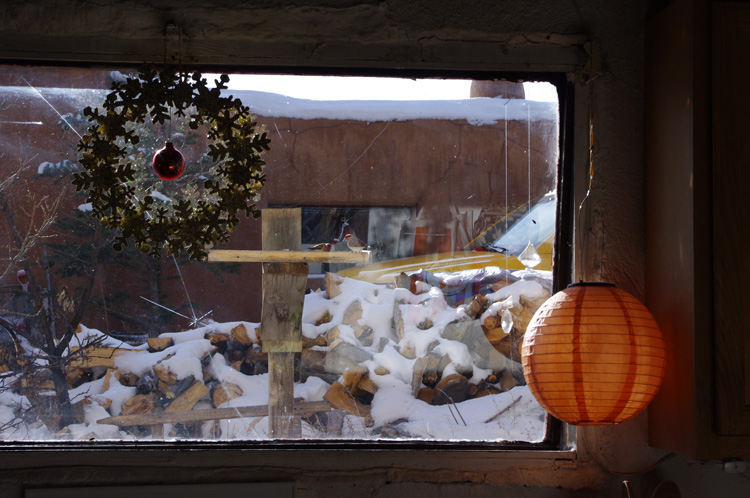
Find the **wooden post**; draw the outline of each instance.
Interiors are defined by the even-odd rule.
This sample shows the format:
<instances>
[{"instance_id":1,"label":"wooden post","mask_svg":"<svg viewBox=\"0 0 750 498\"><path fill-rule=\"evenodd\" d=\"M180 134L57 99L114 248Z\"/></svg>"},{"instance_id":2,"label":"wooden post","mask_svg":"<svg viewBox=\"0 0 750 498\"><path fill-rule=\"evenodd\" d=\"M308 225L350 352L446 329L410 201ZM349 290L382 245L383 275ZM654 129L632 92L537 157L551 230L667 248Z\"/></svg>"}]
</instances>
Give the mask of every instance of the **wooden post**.
<instances>
[{"instance_id":1,"label":"wooden post","mask_svg":"<svg viewBox=\"0 0 750 498\"><path fill-rule=\"evenodd\" d=\"M263 262L262 288L263 298L261 317L262 352L268 352L269 370L269 400L268 405L270 438L301 438L301 419L294 415L294 354L302 351L301 332L301 323L308 272L307 262L371 263L371 253L367 251L356 253L336 251L318 253L301 251L301 208L291 209L266 209L262 211L262 251L213 250L209 252L208 262Z\"/></svg>"},{"instance_id":2,"label":"wooden post","mask_svg":"<svg viewBox=\"0 0 750 498\"><path fill-rule=\"evenodd\" d=\"M308 265L304 263L282 262L265 262L263 266L262 284L263 296L261 327L263 351L268 353L269 365L269 437L274 438L301 438L301 419L294 415L294 354L301 351L301 322L308 271ZM301 209L271 209L262 211L262 250L301 250Z\"/></svg>"}]
</instances>

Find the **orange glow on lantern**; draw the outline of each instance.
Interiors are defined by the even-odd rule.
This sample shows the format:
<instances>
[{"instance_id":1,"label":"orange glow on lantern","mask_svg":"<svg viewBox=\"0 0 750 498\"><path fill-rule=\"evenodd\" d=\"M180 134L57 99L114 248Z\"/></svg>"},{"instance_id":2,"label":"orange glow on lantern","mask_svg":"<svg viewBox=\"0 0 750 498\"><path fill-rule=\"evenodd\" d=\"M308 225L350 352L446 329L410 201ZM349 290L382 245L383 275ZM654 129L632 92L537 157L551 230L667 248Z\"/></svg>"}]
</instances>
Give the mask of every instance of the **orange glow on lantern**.
<instances>
[{"instance_id":1,"label":"orange glow on lantern","mask_svg":"<svg viewBox=\"0 0 750 498\"><path fill-rule=\"evenodd\" d=\"M532 393L541 405L554 417L573 425L593 425L616 424L632 418L646 407L658 392L664 375L666 360L665 345L658 325L646 307L635 297L611 284L595 283L574 284L554 295L537 310L528 326L522 345L522 360L524 375Z\"/></svg>"}]
</instances>

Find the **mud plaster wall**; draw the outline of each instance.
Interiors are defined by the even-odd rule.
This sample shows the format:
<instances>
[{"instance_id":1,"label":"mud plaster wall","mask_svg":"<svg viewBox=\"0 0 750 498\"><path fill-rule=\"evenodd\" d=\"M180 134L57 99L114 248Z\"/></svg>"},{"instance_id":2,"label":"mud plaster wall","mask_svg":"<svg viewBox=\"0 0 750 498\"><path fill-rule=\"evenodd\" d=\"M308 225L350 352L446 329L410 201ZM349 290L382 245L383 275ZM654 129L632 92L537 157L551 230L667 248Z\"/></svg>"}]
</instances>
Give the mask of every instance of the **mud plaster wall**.
<instances>
[{"instance_id":1,"label":"mud plaster wall","mask_svg":"<svg viewBox=\"0 0 750 498\"><path fill-rule=\"evenodd\" d=\"M387 1L240 1L172 0L163 2L103 0L97 1L29 0L3 3L0 9L0 58L29 61L52 60L87 63L164 61L164 27L169 20L180 24L186 36L182 40L168 39L167 56L187 63L227 65L300 65L319 68L405 68L465 70L580 70L584 63L582 42L590 36L600 37L604 65L591 95L583 85L578 86L575 135L578 165L585 165L589 94L595 100L597 193L590 203L595 230L593 247L603 247L603 277L643 298L644 288L644 212L643 129L644 23L648 2L554 1L449 1L445 0ZM623 472L645 472L662 455L645 444L645 415L622 426L604 430L581 430L577 459L571 461L546 455L459 452L263 451L190 452L149 450L128 452L1 452L0 459L0 497L21 497L25 486L44 487L86 485L236 482L282 480L297 482L297 496L446 496L583 497L618 496ZM738 484L711 466L675 458L647 473L628 477L642 497L662 478L678 480L685 496L740 496ZM579 200L585 191L585 174L580 174L576 189ZM588 273L598 271L598 255L592 253ZM585 447L593 448L598 466Z\"/></svg>"},{"instance_id":2,"label":"mud plaster wall","mask_svg":"<svg viewBox=\"0 0 750 498\"><path fill-rule=\"evenodd\" d=\"M273 118L257 115L258 130L266 132L271 140L271 150L264 153L266 182L258 205L261 209L271 206L332 206L378 208L386 207L407 208L413 213L410 223L433 235L429 251L461 250L487 226L520 206L554 189L558 154L558 126L554 119L520 119L475 125L463 120L416 119L401 121L365 121L322 119ZM16 188L14 214L16 223L23 226L24 216L42 194L53 199L62 188L66 193L62 213L67 216L85 201L85 192L75 193L68 179L34 179L39 163L77 160L77 136L63 125L56 112L78 114L85 106L96 106L104 93L87 90L108 88L107 71L66 68L60 72L22 66L0 67L0 80L3 84L0 137L0 175L7 177L25 162L30 167L23 177L33 192L23 196L21 187ZM206 264L183 264L183 273L193 301L199 306L198 316L210 310L217 321L260 320L261 296L261 264L246 264L232 272L218 275ZM178 277L155 284L146 274L114 263L100 270L98 292L112 300L117 292L126 292L131 298L109 306L120 313L147 316L148 307L138 296L157 297L149 294L149 283L160 286L160 302L178 310L184 303L184 291ZM109 320L107 309L91 308L82 322L89 327L140 334L172 331L181 324L170 324L160 329L143 330L144 320L135 324ZM232 234L230 249L261 249L261 221L241 216L240 227ZM458 227L457 210L469 209L480 218ZM151 272L157 265L165 275L174 273L172 266L156 260L143 272ZM200 152L183 148L189 162L198 160ZM365 231L357 233L372 245L384 241L370 239ZM145 163L134 165L150 172L148 156ZM66 236L60 232L53 241L60 244ZM13 274L4 283L13 283ZM410 250L398 256L411 256ZM69 91L58 87L73 86Z\"/></svg>"}]
</instances>

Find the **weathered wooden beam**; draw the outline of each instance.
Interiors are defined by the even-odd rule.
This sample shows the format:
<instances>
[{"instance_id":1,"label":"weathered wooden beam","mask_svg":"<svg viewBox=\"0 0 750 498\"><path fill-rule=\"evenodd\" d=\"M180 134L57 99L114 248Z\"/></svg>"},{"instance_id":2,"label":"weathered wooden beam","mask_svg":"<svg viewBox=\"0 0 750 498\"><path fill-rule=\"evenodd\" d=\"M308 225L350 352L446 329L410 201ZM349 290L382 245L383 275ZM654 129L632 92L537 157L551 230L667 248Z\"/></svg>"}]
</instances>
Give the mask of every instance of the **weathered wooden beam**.
<instances>
[{"instance_id":1,"label":"weathered wooden beam","mask_svg":"<svg viewBox=\"0 0 750 498\"><path fill-rule=\"evenodd\" d=\"M261 334L264 345L268 343L272 352L268 352L269 378L269 437L274 438L301 438L301 419L294 416L294 355L296 348L294 344L301 341L301 322L308 271L308 265L302 262L286 262L264 262L262 278L263 299L261 319ZM290 209L267 209L262 211L262 250L267 251L283 251L287 249L298 252L301 248L301 208ZM277 347L289 344L288 350Z\"/></svg>"},{"instance_id":2,"label":"weathered wooden beam","mask_svg":"<svg viewBox=\"0 0 750 498\"><path fill-rule=\"evenodd\" d=\"M114 425L122 427L139 425L150 426L160 424L170 424L217 420L267 416L269 412L269 405L260 405L258 406L214 409L149 413L115 416L98 420L97 423L102 424ZM301 415L320 412L330 411L331 406L328 401L307 402L295 403L293 407L294 415Z\"/></svg>"},{"instance_id":3,"label":"weathered wooden beam","mask_svg":"<svg viewBox=\"0 0 750 498\"><path fill-rule=\"evenodd\" d=\"M311 263L368 263L372 261L372 253L368 251L357 252L341 251L320 252L316 251L276 250L209 250L207 262L288 262Z\"/></svg>"}]
</instances>

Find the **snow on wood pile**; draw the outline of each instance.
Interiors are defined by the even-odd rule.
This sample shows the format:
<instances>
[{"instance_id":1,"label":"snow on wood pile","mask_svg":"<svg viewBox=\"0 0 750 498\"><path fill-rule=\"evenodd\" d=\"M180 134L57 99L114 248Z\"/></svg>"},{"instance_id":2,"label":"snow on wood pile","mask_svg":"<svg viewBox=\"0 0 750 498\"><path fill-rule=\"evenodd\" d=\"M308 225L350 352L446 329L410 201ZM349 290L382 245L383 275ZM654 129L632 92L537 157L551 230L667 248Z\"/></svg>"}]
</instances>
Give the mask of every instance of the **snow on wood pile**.
<instances>
[{"instance_id":1,"label":"snow on wood pile","mask_svg":"<svg viewBox=\"0 0 750 498\"><path fill-rule=\"evenodd\" d=\"M544 436L544 413L524 384L518 348L531 315L550 295L549 272L504 272L491 275L463 275L480 294L468 295L464 302L455 302L456 277L419 274L400 279L400 286L375 285L327 273L326 290L307 293L302 318L303 348L295 367L295 399L302 407L303 438L421 438L452 440L540 441ZM78 356L66 367L70 396L78 422L54 433L45 424L45 410L55 412L53 388L43 369L31 379L9 370L0 383L0 438L5 439L139 439L143 438L256 439L268 438L268 422L261 407L268 403L268 358L261 350L262 338L258 322L217 323L184 332L164 333L136 348L107 337L97 330L80 327L69 352ZM127 419L125 415L145 415L141 418ZM95 346L85 347L91 339L97 339ZM187 418L184 413L206 411ZM136 420L140 425L130 425L123 420Z\"/></svg>"}]
</instances>

